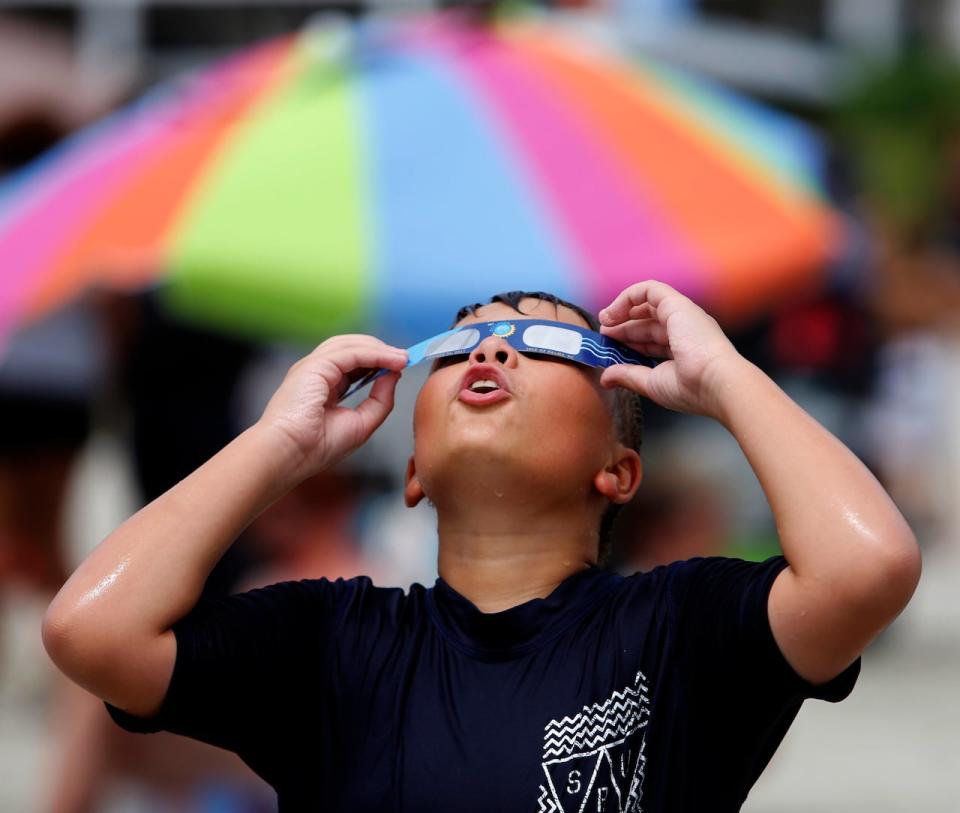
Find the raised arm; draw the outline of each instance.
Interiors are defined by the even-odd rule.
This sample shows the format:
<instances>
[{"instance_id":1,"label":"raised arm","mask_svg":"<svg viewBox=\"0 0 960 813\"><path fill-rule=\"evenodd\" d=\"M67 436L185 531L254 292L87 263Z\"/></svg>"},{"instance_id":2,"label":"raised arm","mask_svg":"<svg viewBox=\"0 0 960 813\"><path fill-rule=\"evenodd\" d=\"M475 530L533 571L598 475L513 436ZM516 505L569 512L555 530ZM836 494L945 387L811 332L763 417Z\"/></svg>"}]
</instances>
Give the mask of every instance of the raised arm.
<instances>
[{"instance_id":1,"label":"raised arm","mask_svg":"<svg viewBox=\"0 0 960 813\"><path fill-rule=\"evenodd\" d=\"M793 401L753 364L740 364L715 371L721 421L738 441L760 482L773 511L783 553L791 566L779 575L771 590L768 606L771 626L779 647L796 671L812 683L826 682L850 664L880 631L896 618L912 596L920 576L920 552L914 535L886 491L853 453Z\"/></svg>"},{"instance_id":2,"label":"raised arm","mask_svg":"<svg viewBox=\"0 0 960 813\"><path fill-rule=\"evenodd\" d=\"M406 359L405 352L367 336L334 336L293 365L258 421L192 474L138 512L100 543L63 586L44 615L43 642L54 663L70 678L95 695L133 714L148 716L160 709L176 659L176 643L170 627L196 604L209 572L243 529L267 507L301 481L339 461L368 439L392 409L394 388ZM336 406L336 401L360 368L386 367L399 372L378 379L368 398L355 409Z\"/></svg>"},{"instance_id":3,"label":"raised arm","mask_svg":"<svg viewBox=\"0 0 960 813\"><path fill-rule=\"evenodd\" d=\"M738 354L713 318L665 283L647 281L627 288L601 315L604 333L625 341L643 353L668 359L653 369L622 366L608 368L601 380L606 386L625 385L670 409L713 417L721 422L738 441L763 488L774 515L784 556L789 564L772 586L768 606L771 628L781 651L798 674L814 684L829 681L856 659L870 641L898 615L912 596L920 576L920 556L916 538L889 496L859 459L784 393L769 377Z\"/></svg>"}]
</instances>

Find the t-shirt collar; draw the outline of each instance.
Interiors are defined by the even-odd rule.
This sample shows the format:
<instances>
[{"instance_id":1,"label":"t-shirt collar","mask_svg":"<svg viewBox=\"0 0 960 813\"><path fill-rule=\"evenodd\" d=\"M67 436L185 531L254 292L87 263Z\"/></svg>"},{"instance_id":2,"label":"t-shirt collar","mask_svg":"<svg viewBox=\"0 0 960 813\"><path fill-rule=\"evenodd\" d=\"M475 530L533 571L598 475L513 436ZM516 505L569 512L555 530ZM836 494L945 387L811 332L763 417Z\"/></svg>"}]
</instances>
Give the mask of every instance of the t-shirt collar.
<instances>
[{"instance_id":1,"label":"t-shirt collar","mask_svg":"<svg viewBox=\"0 0 960 813\"><path fill-rule=\"evenodd\" d=\"M588 610L611 586L617 575L594 564L568 576L546 597L533 599L499 612L484 613L439 576L428 594L428 608L444 635L460 649L468 654L488 660L502 660L524 654L559 634Z\"/></svg>"}]
</instances>

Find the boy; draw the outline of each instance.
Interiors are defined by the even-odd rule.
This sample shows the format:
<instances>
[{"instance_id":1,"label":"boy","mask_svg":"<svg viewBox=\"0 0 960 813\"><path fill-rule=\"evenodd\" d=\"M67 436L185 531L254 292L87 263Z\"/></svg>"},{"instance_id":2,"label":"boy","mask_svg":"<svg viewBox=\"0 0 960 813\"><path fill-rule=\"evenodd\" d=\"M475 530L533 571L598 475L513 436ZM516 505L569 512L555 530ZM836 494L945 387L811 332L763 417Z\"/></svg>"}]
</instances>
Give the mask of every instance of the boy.
<instances>
[{"instance_id":1,"label":"boy","mask_svg":"<svg viewBox=\"0 0 960 813\"><path fill-rule=\"evenodd\" d=\"M916 538L884 491L857 458L736 352L711 316L666 284L648 280L628 287L601 313L602 333L645 355L664 359L658 366L616 365L603 371L562 360L518 353L502 336L490 334L467 354L440 359L418 396L404 498L411 507L428 496L438 513L440 577L433 588L377 589L367 578L289 582L214 601L197 601L206 575L243 527L292 485L338 461L365 441L388 414L406 353L367 336L334 336L292 367L258 421L193 474L128 520L97 548L63 587L44 618L44 643L67 676L105 700L115 720L132 731L170 730L234 750L277 790L281 811L736 811L807 697L838 701L853 689L862 649L904 608L920 576ZM641 483L641 459L622 434L628 421L614 387L626 388L671 409L714 417L736 436L773 506L784 554L759 565L721 557L691 560L626 577L596 567L600 523L611 507L627 503ZM589 327L589 314L540 293L465 309L458 324L537 318ZM335 405L357 370L390 368L356 410Z\"/></svg>"}]
</instances>

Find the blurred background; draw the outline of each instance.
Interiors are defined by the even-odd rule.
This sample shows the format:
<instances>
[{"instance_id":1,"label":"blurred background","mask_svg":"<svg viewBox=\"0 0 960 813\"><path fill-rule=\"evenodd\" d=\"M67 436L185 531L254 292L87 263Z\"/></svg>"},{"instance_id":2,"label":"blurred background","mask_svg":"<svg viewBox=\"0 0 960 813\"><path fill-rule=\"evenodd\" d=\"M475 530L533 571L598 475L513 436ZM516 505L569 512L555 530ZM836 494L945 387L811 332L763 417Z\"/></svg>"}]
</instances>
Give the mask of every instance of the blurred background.
<instances>
[{"instance_id":1,"label":"blurred background","mask_svg":"<svg viewBox=\"0 0 960 813\"><path fill-rule=\"evenodd\" d=\"M289 366L327 335L358 329L407 345L445 329L459 306L508 289L546 289L598 309L630 282L650 277L667 280L715 313L739 348L859 456L887 488L920 538L926 567L914 602L868 651L856 691L838 707L810 700L747 801L746 811L957 811L960 805L960 324L960 3L955 0L618 0L512 3L411 0L178 0L1 0L0 22L0 810L42 813L275 810L271 791L231 755L171 735L134 736L111 724L101 703L60 679L41 649L41 614L68 574L106 534L253 424ZM433 584L437 543L431 508L404 509L400 489L420 371L412 369L400 385L397 409L373 440L337 470L308 481L261 515L221 561L205 588L214 596L290 578L368 574L380 585ZM719 554L761 559L779 550L769 507L736 442L715 423L646 406L644 486L619 522L611 567L626 573L693 556Z\"/></svg>"}]
</instances>

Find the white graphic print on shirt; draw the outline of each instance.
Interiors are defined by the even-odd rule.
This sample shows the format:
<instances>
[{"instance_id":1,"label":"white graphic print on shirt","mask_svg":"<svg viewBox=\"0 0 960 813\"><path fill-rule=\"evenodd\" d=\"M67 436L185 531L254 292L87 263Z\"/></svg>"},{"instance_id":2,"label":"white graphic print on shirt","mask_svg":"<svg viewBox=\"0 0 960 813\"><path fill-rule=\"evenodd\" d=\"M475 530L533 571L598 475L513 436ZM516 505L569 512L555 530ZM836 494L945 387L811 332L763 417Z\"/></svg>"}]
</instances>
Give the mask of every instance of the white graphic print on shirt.
<instances>
[{"instance_id":1,"label":"white graphic print on shirt","mask_svg":"<svg viewBox=\"0 0 960 813\"><path fill-rule=\"evenodd\" d=\"M542 766L548 783L539 787L538 813L643 813L640 804L646 759L644 752L646 727L650 716L648 683L642 672L638 672L633 685L615 692L606 700L586 706L574 716L550 721L545 728Z\"/></svg>"}]
</instances>

